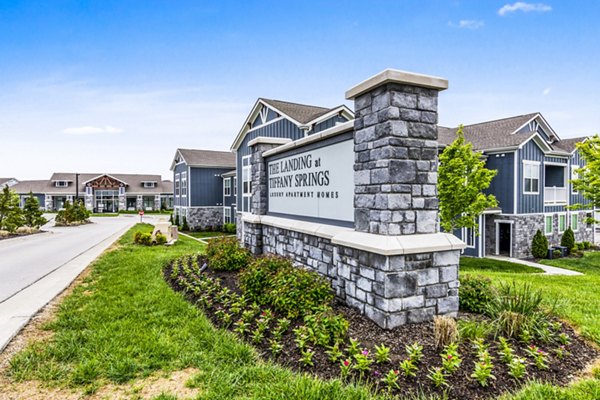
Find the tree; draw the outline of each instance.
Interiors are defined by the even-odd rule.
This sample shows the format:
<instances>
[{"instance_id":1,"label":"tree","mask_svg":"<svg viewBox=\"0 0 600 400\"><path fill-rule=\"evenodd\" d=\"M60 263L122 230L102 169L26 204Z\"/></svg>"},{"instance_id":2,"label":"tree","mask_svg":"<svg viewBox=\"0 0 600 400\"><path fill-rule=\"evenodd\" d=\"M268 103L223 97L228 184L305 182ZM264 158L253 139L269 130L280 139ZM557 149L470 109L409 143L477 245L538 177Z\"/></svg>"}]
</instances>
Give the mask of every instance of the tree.
<instances>
[{"instance_id":1,"label":"tree","mask_svg":"<svg viewBox=\"0 0 600 400\"><path fill-rule=\"evenodd\" d=\"M13 233L16 229L24 224L22 211L19 205L20 202L19 197L15 192L9 189L8 185L5 185L0 195L0 230L6 230Z\"/></svg>"},{"instance_id":2,"label":"tree","mask_svg":"<svg viewBox=\"0 0 600 400\"><path fill-rule=\"evenodd\" d=\"M548 253L548 249L549 245L547 237L538 229L536 233L533 238L531 248L532 255L536 258L540 259L542 258L546 258Z\"/></svg>"},{"instance_id":3,"label":"tree","mask_svg":"<svg viewBox=\"0 0 600 400\"><path fill-rule=\"evenodd\" d=\"M452 144L446 147L440 156L440 163L438 173L438 191L441 227L447 232L463 227L477 229L478 225L477 218L485 209L497 206L497 199L492 195L487 195L482 192L491 185L489 184L498 171L485 168L485 161L481 158L481 153L473 151L472 144L465 141L462 124L457 131L457 137Z\"/></svg>"},{"instance_id":4,"label":"tree","mask_svg":"<svg viewBox=\"0 0 600 400\"><path fill-rule=\"evenodd\" d=\"M31 191L29 195L26 199L23 210L23 214L25 225L32 227L38 227L46 223L48 221L42 216L43 212L40 209L40 205L38 200Z\"/></svg>"},{"instance_id":5,"label":"tree","mask_svg":"<svg viewBox=\"0 0 600 400\"><path fill-rule=\"evenodd\" d=\"M600 208L600 136L597 134L592 137L582 142L576 144L576 147L584 161L584 165L580 168L576 170L578 178L571 180L573 190L581 193L584 198L590 202L586 207L591 208ZM585 206L579 203L569 206L570 209L580 209ZM586 221L589 223L595 222L593 221Z\"/></svg>"},{"instance_id":6,"label":"tree","mask_svg":"<svg viewBox=\"0 0 600 400\"><path fill-rule=\"evenodd\" d=\"M561 238L561 246L565 247L567 248L567 252L570 252L575 246L575 239L573 230L569 227L568 227L563 234Z\"/></svg>"}]
</instances>

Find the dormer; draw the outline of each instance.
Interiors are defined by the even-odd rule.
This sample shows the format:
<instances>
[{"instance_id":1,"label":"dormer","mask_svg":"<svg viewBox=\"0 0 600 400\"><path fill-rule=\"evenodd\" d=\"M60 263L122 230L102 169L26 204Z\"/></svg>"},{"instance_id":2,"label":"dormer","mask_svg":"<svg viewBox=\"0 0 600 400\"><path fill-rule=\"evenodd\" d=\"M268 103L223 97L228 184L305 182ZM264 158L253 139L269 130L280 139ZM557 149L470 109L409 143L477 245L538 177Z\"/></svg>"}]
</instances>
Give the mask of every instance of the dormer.
<instances>
[{"instance_id":1,"label":"dormer","mask_svg":"<svg viewBox=\"0 0 600 400\"><path fill-rule=\"evenodd\" d=\"M60 188L64 188L69 186L70 181L66 180L56 180L55 183L55 187Z\"/></svg>"},{"instance_id":2,"label":"dormer","mask_svg":"<svg viewBox=\"0 0 600 400\"><path fill-rule=\"evenodd\" d=\"M142 181L142 186L145 188L155 188L157 183L156 181Z\"/></svg>"}]
</instances>

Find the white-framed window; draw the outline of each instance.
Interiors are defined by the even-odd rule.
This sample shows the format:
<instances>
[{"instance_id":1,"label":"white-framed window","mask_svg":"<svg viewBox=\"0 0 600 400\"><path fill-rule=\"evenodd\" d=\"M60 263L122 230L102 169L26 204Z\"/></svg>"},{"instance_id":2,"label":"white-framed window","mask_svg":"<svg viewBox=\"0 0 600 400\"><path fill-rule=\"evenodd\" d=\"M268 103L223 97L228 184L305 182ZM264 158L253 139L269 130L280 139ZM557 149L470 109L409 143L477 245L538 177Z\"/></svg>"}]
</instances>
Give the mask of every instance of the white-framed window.
<instances>
[{"instance_id":1,"label":"white-framed window","mask_svg":"<svg viewBox=\"0 0 600 400\"><path fill-rule=\"evenodd\" d=\"M179 196L180 194L180 174L178 173L179 174L175 174L175 196Z\"/></svg>"},{"instance_id":2,"label":"white-framed window","mask_svg":"<svg viewBox=\"0 0 600 400\"><path fill-rule=\"evenodd\" d=\"M237 177L233 177L233 192L234 196L237 196Z\"/></svg>"},{"instance_id":3,"label":"white-framed window","mask_svg":"<svg viewBox=\"0 0 600 400\"><path fill-rule=\"evenodd\" d=\"M545 221L545 234L547 235L551 235L553 232L553 215L546 215L544 219Z\"/></svg>"},{"instance_id":4,"label":"white-framed window","mask_svg":"<svg viewBox=\"0 0 600 400\"><path fill-rule=\"evenodd\" d=\"M56 181L55 184L56 187L67 187L68 185L68 181Z\"/></svg>"},{"instance_id":5,"label":"white-framed window","mask_svg":"<svg viewBox=\"0 0 600 400\"><path fill-rule=\"evenodd\" d=\"M571 180L575 180L579 178L579 176L577 173L577 171L580 167L577 165L572 165L571 168ZM578 194L578 192L573 186L573 184L571 184L572 192L572 194Z\"/></svg>"},{"instance_id":6,"label":"white-framed window","mask_svg":"<svg viewBox=\"0 0 600 400\"><path fill-rule=\"evenodd\" d=\"M122 186L120 187L119 188L119 195L121 196L125 194L125 188L126 187Z\"/></svg>"},{"instance_id":7,"label":"white-framed window","mask_svg":"<svg viewBox=\"0 0 600 400\"><path fill-rule=\"evenodd\" d=\"M181 175L181 195L182 197L186 197L187 195L187 172L182 172Z\"/></svg>"},{"instance_id":8,"label":"white-framed window","mask_svg":"<svg viewBox=\"0 0 600 400\"><path fill-rule=\"evenodd\" d=\"M231 223L231 207L224 207L223 212L224 210L224 223Z\"/></svg>"},{"instance_id":9,"label":"white-framed window","mask_svg":"<svg viewBox=\"0 0 600 400\"><path fill-rule=\"evenodd\" d=\"M576 213L570 215L570 224L571 228L574 232L578 231L578 214Z\"/></svg>"},{"instance_id":10,"label":"white-framed window","mask_svg":"<svg viewBox=\"0 0 600 400\"><path fill-rule=\"evenodd\" d=\"M93 188L90 186L86 186L86 195L91 196L93 195Z\"/></svg>"},{"instance_id":11,"label":"white-framed window","mask_svg":"<svg viewBox=\"0 0 600 400\"><path fill-rule=\"evenodd\" d=\"M154 188L155 186L155 182L144 182L143 185L144 188Z\"/></svg>"},{"instance_id":12,"label":"white-framed window","mask_svg":"<svg viewBox=\"0 0 600 400\"><path fill-rule=\"evenodd\" d=\"M252 191L251 173L250 156L246 156L242 158L242 180L243 184L242 191L244 196L248 196L251 195Z\"/></svg>"},{"instance_id":13,"label":"white-framed window","mask_svg":"<svg viewBox=\"0 0 600 400\"><path fill-rule=\"evenodd\" d=\"M224 196L231 196L231 178L224 178L223 187L223 191Z\"/></svg>"},{"instance_id":14,"label":"white-framed window","mask_svg":"<svg viewBox=\"0 0 600 400\"><path fill-rule=\"evenodd\" d=\"M558 230L560 234L566 230L566 214L559 214L558 217Z\"/></svg>"},{"instance_id":15,"label":"white-framed window","mask_svg":"<svg viewBox=\"0 0 600 400\"><path fill-rule=\"evenodd\" d=\"M539 194L540 168L540 163L533 161L523 161L523 190L524 194Z\"/></svg>"},{"instance_id":16,"label":"white-framed window","mask_svg":"<svg viewBox=\"0 0 600 400\"><path fill-rule=\"evenodd\" d=\"M467 247L471 248L475 248L476 240L475 234L475 230L472 228L463 228L462 230L462 234L464 242L466 243Z\"/></svg>"}]
</instances>

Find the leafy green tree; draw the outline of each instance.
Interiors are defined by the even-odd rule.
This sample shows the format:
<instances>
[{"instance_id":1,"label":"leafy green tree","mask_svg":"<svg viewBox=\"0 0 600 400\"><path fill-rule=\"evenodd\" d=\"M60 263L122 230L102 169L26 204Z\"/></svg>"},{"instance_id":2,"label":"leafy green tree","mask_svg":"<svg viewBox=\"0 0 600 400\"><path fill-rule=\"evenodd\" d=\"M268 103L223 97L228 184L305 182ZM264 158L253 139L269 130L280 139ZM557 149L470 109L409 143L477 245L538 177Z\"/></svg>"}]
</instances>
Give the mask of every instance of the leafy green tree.
<instances>
[{"instance_id":1,"label":"leafy green tree","mask_svg":"<svg viewBox=\"0 0 600 400\"><path fill-rule=\"evenodd\" d=\"M29 196L26 198L23 210L23 214L24 220L26 225L30 227L38 227L46 223L48 221L42 216L43 212L40 208L39 200L30 192Z\"/></svg>"},{"instance_id":2,"label":"leafy green tree","mask_svg":"<svg viewBox=\"0 0 600 400\"><path fill-rule=\"evenodd\" d=\"M577 170L577 178L571 181L574 190L582 194L583 197L592 204L584 205L588 208L600 208L600 136L597 134L587 140L576 144L576 147L579 151L584 161L584 165ZM583 204L577 203L568 207L571 209L578 209L585 208ZM594 222L592 217L592 221L586 221L590 223Z\"/></svg>"},{"instance_id":3,"label":"leafy green tree","mask_svg":"<svg viewBox=\"0 0 600 400\"><path fill-rule=\"evenodd\" d=\"M444 150L440 156L440 163L438 173L438 190L440 217L440 225L447 233L462 227L477 229L478 225L477 218L485 209L498 206L497 199L492 195L482 193L490 184L497 171L487 169L481 153L473 151L472 144L465 141L462 124L457 131L457 138L448 146Z\"/></svg>"},{"instance_id":4,"label":"leafy green tree","mask_svg":"<svg viewBox=\"0 0 600 400\"><path fill-rule=\"evenodd\" d=\"M532 243L531 250L534 257L539 259L547 257L549 244L547 237L538 229L536 233L533 238Z\"/></svg>"},{"instance_id":5,"label":"leafy green tree","mask_svg":"<svg viewBox=\"0 0 600 400\"><path fill-rule=\"evenodd\" d=\"M10 232L14 232L18 228L24 224L24 221L20 204L19 196L13 191L9 189L8 185L5 185L0 194L0 230L6 230Z\"/></svg>"}]
</instances>

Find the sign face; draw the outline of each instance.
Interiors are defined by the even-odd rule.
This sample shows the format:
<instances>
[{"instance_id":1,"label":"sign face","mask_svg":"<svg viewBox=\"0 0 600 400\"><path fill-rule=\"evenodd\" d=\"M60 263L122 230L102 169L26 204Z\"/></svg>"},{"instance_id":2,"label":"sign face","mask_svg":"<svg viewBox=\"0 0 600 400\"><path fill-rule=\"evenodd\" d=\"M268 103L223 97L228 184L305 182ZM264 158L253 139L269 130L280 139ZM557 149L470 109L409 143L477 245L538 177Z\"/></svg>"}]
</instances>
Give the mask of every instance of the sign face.
<instances>
[{"instance_id":1,"label":"sign face","mask_svg":"<svg viewBox=\"0 0 600 400\"><path fill-rule=\"evenodd\" d=\"M354 222L354 145L352 139L275 160L268 163L268 196L269 212L349 222Z\"/></svg>"},{"instance_id":2,"label":"sign face","mask_svg":"<svg viewBox=\"0 0 600 400\"><path fill-rule=\"evenodd\" d=\"M142 216L144 215L144 211L139 211L139 215Z\"/></svg>"}]
</instances>

